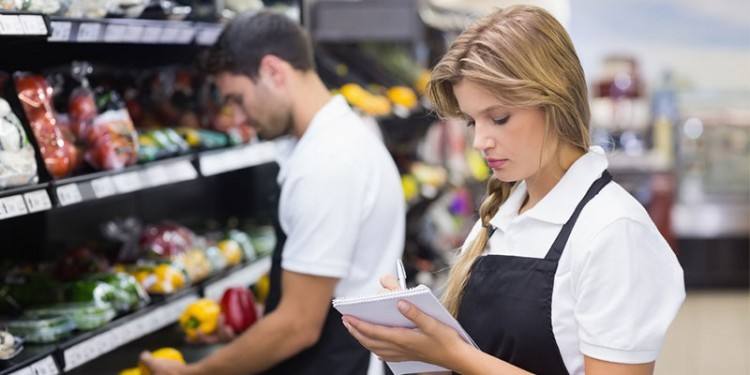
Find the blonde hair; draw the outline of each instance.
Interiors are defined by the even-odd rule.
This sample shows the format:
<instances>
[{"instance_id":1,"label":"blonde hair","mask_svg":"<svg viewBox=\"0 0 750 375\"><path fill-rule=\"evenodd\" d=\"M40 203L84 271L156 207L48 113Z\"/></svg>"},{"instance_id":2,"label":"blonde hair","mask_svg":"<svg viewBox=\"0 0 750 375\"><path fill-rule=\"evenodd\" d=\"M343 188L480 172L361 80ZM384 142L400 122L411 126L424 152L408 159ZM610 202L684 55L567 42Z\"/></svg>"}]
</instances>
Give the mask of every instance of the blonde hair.
<instances>
[{"instance_id":1,"label":"blonde hair","mask_svg":"<svg viewBox=\"0 0 750 375\"><path fill-rule=\"evenodd\" d=\"M473 23L456 38L447 53L435 67L425 93L440 117L464 118L453 91L453 86L461 80L467 80L494 95L501 105L511 108L541 108L545 115L546 126L552 128L559 139L585 152L591 143L588 126L590 117L587 88L582 68L571 40L564 28L552 15L539 7L519 5L499 10ZM487 185L488 194L479 210L482 227L474 240L461 255L451 270L448 284L443 295L443 301L453 316L457 315L465 286L470 274L472 264L484 252L489 236L489 221L508 197L517 182L505 182L491 177Z\"/></svg>"}]
</instances>

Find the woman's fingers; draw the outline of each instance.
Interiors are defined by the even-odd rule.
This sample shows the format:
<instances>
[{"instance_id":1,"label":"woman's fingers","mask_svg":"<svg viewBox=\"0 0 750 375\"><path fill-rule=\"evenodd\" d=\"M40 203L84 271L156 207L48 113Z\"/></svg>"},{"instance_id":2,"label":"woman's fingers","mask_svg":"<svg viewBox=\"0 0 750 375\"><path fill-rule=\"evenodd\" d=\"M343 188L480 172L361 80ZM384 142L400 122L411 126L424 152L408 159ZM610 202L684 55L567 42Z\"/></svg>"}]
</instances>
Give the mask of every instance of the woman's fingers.
<instances>
[{"instance_id":1,"label":"woman's fingers","mask_svg":"<svg viewBox=\"0 0 750 375\"><path fill-rule=\"evenodd\" d=\"M386 274L382 276L381 275L380 282L383 288L389 291L394 291L401 290L401 288L398 281L393 275L389 274Z\"/></svg>"}]
</instances>

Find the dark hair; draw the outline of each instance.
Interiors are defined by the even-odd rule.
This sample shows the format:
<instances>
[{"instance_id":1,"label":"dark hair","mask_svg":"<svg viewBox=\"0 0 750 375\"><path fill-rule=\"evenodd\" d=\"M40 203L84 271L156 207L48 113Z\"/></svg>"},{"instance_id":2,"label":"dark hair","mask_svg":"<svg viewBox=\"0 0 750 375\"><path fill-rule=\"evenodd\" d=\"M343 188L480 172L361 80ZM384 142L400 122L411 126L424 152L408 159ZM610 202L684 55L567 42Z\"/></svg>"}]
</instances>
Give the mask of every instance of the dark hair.
<instances>
[{"instance_id":1,"label":"dark hair","mask_svg":"<svg viewBox=\"0 0 750 375\"><path fill-rule=\"evenodd\" d=\"M228 23L216 42L201 58L199 62L199 68L207 74L212 75L224 72L245 75L252 79L257 78L261 59L267 55L274 55L287 62L297 70L304 71L314 69L314 61L311 41L305 30L297 23L285 15L270 11L242 13Z\"/></svg>"}]
</instances>

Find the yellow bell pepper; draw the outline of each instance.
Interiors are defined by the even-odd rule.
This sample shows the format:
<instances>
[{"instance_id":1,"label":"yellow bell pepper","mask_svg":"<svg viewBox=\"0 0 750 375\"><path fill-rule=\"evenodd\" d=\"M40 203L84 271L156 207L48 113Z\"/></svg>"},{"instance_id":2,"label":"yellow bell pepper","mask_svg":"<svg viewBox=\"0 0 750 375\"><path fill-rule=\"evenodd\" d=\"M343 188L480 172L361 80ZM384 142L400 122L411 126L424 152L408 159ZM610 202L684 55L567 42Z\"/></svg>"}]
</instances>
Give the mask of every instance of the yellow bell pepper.
<instances>
[{"instance_id":1,"label":"yellow bell pepper","mask_svg":"<svg viewBox=\"0 0 750 375\"><path fill-rule=\"evenodd\" d=\"M142 375L143 373L139 367L133 367L135 368L131 368L125 369L119 372L118 375Z\"/></svg>"},{"instance_id":2,"label":"yellow bell pepper","mask_svg":"<svg viewBox=\"0 0 750 375\"><path fill-rule=\"evenodd\" d=\"M229 265L235 265L240 263L243 255L241 246L237 241L230 239L219 242L217 246Z\"/></svg>"},{"instance_id":3,"label":"yellow bell pepper","mask_svg":"<svg viewBox=\"0 0 750 375\"><path fill-rule=\"evenodd\" d=\"M185 363L183 355L177 350L173 348L169 347L164 347L166 348L161 348L154 351L150 354L155 358L166 359L180 362ZM146 365L139 361L138 368L140 375L152 375L151 371ZM136 375L136 373L132 373L131 375Z\"/></svg>"},{"instance_id":4,"label":"yellow bell pepper","mask_svg":"<svg viewBox=\"0 0 750 375\"><path fill-rule=\"evenodd\" d=\"M216 302L212 300L204 298L189 305L181 315L179 319L180 326L181 326L189 338L197 338L197 331L206 334L211 334L215 332L217 328L220 311L220 305Z\"/></svg>"}]
</instances>

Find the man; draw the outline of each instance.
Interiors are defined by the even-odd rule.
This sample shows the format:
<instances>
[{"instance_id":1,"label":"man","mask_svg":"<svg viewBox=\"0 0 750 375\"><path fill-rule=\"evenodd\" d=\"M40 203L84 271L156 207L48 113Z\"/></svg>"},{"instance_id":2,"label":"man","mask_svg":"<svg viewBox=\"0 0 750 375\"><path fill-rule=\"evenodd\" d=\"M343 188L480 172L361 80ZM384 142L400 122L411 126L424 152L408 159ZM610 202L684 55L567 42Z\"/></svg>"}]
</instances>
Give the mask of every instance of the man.
<instances>
[{"instance_id":1,"label":"man","mask_svg":"<svg viewBox=\"0 0 750 375\"><path fill-rule=\"evenodd\" d=\"M204 62L209 73L215 76L217 86L224 97L240 105L261 137L269 139L291 134L295 142L287 158L282 162L278 177L281 188L279 211L280 228L286 235L274 252L271 276L271 289L264 317L220 350L198 362L187 365L155 359L145 351L140 358L157 374L241 374L256 373L279 374L363 374L367 372L370 354L349 335L341 323L341 316L330 306L333 297L375 293L379 288L379 275L394 272L396 259L402 256L405 221L404 203L398 172L389 154L381 142L351 109L341 96L332 96L315 72L311 42L302 28L285 16L268 12L242 15L229 23Z\"/></svg>"}]
</instances>

